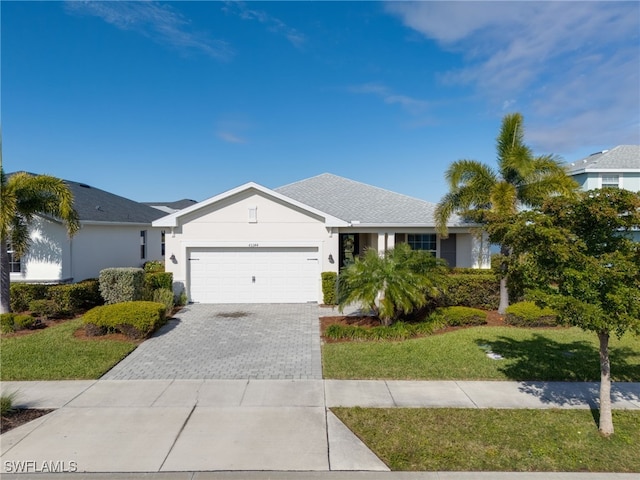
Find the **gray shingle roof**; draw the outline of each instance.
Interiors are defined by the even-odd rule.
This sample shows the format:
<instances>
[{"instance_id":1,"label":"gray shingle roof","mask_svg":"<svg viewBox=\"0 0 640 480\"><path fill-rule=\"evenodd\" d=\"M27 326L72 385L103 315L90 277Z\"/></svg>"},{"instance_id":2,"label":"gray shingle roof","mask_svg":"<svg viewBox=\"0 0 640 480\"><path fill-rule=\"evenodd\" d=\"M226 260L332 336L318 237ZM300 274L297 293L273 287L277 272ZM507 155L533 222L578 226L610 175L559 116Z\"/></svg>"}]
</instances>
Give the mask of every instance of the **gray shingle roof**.
<instances>
[{"instance_id":1,"label":"gray shingle roof","mask_svg":"<svg viewBox=\"0 0 640 480\"><path fill-rule=\"evenodd\" d=\"M624 169L626 170L633 169L640 170L640 145L620 145L612 149L592 154L588 157L569 163L567 166L569 174L573 174L591 170L603 170L612 171Z\"/></svg>"},{"instance_id":2,"label":"gray shingle roof","mask_svg":"<svg viewBox=\"0 0 640 480\"><path fill-rule=\"evenodd\" d=\"M137 223L150 223L154 220L165 215L165 213L149 206L105 191L82 183L65 180L74 196L74 205L81 221L90 222Z\"/></svg>"},{"instance_id":3,"label":"gray shingle roof","mask_svg":"<svg viewBox=\"0 0 640 480\"><path fill-rule=\"evenodd\" d=\"M331 174L326 173L274 189L277 192L312 207L348 222L358 221L364 225L398 225L435 226L434 215L436 204L432 203L376 187ZM458 217L451 217L448 226L463 225Z\"/></svg>"},{"instance_id":4,"label":"gray shingle roof","mask_svg":"<svg viewBox=\"0 0 640 480\"><path fill-rule=\"evenodd\" d=\"M189 199L182 199L177 201L169 202L143 202L143 204L147 205L160 210L166 213L173 213L198 203L197 201Z\"/></svg>"}]
</instances>

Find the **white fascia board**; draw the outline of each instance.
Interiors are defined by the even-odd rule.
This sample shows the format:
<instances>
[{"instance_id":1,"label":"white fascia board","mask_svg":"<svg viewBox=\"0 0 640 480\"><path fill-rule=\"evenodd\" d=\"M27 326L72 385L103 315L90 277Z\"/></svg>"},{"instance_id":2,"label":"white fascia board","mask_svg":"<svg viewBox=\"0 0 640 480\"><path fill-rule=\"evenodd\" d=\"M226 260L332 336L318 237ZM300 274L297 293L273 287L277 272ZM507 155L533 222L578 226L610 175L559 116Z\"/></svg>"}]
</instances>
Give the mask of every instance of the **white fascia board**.
<instances>
[{"instance_id":1,"label":"white fascia board","mask_svg":"<svg viewBox=\"0 0 640 480\"><path fill-rule=\"evenodd\" d=\"M155 227L177 227L181 217L242 192L253 189L314 214L319 216L325 219L325 226L332 227L348 226L348 222L337 218L281 194L254 182L249 182L227 191L179 211L156 220L151 224Z\"/></svg>"}]
</instances>

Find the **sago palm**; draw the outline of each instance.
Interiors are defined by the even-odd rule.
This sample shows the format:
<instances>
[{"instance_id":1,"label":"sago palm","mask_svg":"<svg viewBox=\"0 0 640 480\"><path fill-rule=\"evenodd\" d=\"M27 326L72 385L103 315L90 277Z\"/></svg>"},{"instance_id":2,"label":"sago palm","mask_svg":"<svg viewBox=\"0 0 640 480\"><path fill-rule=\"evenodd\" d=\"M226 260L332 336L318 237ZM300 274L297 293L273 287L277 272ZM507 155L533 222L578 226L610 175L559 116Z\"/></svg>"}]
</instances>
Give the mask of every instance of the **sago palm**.
<instances>
[{"instance_id":1,"label":"sago palm","mask_svg":"<svg viewBox=\"0 0 640 480\"><path fill-rule=\"evenodd\" d=\"M438 204L435 213L438 232L445 238L447 234L446 224L451 215L459 214L468 219L481 224L502 221L523 208L540 206L546 198L555 195L574 195L578 188L577 183L567 175L559 159L552 155L535 156L530 148L524 144L524 131L522 114L512 113L503 118L497 141L497 171L479 161L462 159L452 163L445 173L445 177L449 186L449 191ZM506 265L506 261L502 266L499 313L504 313L509 304ZM509 257L509 247L498 238L491 238L500 243L502 256Z\"/></svg>"},{"instance_id":2,"label":"sago palm","mask_svg":"<svg viewBox=\"0 0 640 480\"><path fill-rule=\"evenodd\" d=\"M376 313L384 325L388 325L401 313L408 313L426 304L429 290L434 289L444 272L443 262L424 251L414 251L406 244L398 244L395 248L387 251L382 256L374 249L369 249L362 258L357 258L353 264L341 271L338 280L338 304L341 310L350 303L359 302Z\"/></svg>"},{"instance_id":3,"label":"sago palm","mask_svg":"<svg viewBox=\"0 0 640 480\"><path fill-rule=\"evenodd\" d=\"M79 229L78 215L73 206L73 196L67 185L60 179L47 175L32 175L24 172L20 172L7 177L0 166L0 313L10 312L10 280L8 246L10 243L16 255L22 256L28 251L30 244L30 236L29 227L36 216L50 217L64 223L71 236Z\"/></svg>"}]
</instances>

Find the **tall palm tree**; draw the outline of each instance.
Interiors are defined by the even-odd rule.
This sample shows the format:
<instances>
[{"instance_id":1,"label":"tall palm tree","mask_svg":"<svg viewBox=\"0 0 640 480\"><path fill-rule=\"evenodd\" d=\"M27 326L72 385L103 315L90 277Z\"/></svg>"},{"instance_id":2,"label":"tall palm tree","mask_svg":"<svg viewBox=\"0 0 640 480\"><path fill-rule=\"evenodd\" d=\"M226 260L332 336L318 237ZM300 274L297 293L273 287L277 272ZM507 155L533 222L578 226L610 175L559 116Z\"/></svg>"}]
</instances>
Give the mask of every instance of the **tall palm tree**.
<instances>
[{"instance_id":1,"label":"tall palm tree","mask_svg":"<svg viewBox=\"0 0 640 480\"><path fill-rule=\"evenodd\" d=\"M441 199L436 209L436 222L439 233L446 238L447 234L447 220L455 213L478 223L485 224L503 221L523 208L539 207L547 197L554 195L574 195L579 188L576 182L568 176L559 159L552 155L535 156L530 148L524 144L523 116L517 112L504 116L497 140L497 171L479 161L463 159L452 163L445 173L445 177L449 185L449 192ZM509 304L507 281L507 262L503 261L501 269L499 313L504 313ZM494 236L493 240L501 244L501 253L505 259L510 255L510 249L508 245L500 241L499 236Z\"/></svg>"},{"instance_id":2,"label":"tall palm tree","mask_svg":"<svg viewBox=\"0 0 640 480\"><path fill-rule=\"evenodd\" d=\"M6 313L10 311L10 278L8 245L10 244L16 255L21 256L28 251L30 244L29 228L35 216L49 216L62 221L71 236L79 229L78 215L73 206L73 196L67 185L60 179L47 175L32 175L24 172L20 172L7 177L0 165L0 313Z\"/></svg>"}]
</instances>

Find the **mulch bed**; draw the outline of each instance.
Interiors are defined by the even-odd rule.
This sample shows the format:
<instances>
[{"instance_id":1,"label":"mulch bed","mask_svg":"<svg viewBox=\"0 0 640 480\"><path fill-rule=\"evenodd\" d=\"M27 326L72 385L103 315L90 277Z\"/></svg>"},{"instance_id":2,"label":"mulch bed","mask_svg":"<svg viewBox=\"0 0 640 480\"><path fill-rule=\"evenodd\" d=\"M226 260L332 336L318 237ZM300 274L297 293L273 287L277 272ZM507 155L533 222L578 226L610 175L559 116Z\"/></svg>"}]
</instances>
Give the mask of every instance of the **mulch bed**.
<instances>
[{"instance_id":1,"label":"mulch bed","mask_svg":"<svg viewBox=\"0 0 640 480\"><path fill-rule=\"evenodd\" d=\"M373 327L382 325L378 318L369 316L325 316L320 318L320 326L322 338L325 343L330 343L351 341L347 339L330 339L325 336L325 332L328 327L333 324L349 325L354 326ZM496 311L489 311L487 314L487 323L482 326L510 326L504 323L504 317ZM436 331L432 335L441 334L460 329L470 327L458 326L449 326Z\"/></svg>"},{"instance_id":2,"label":"mulch bed","mask_svg":"<svg viewBox=\"0 0 640 480\"><path fill-rule=\"evenodd\" d=\"M1 417L0 432L2 434L14 428L36 419L53 411L53 409L17 409L6 415Z\"/></svg>"}]
</instances>

